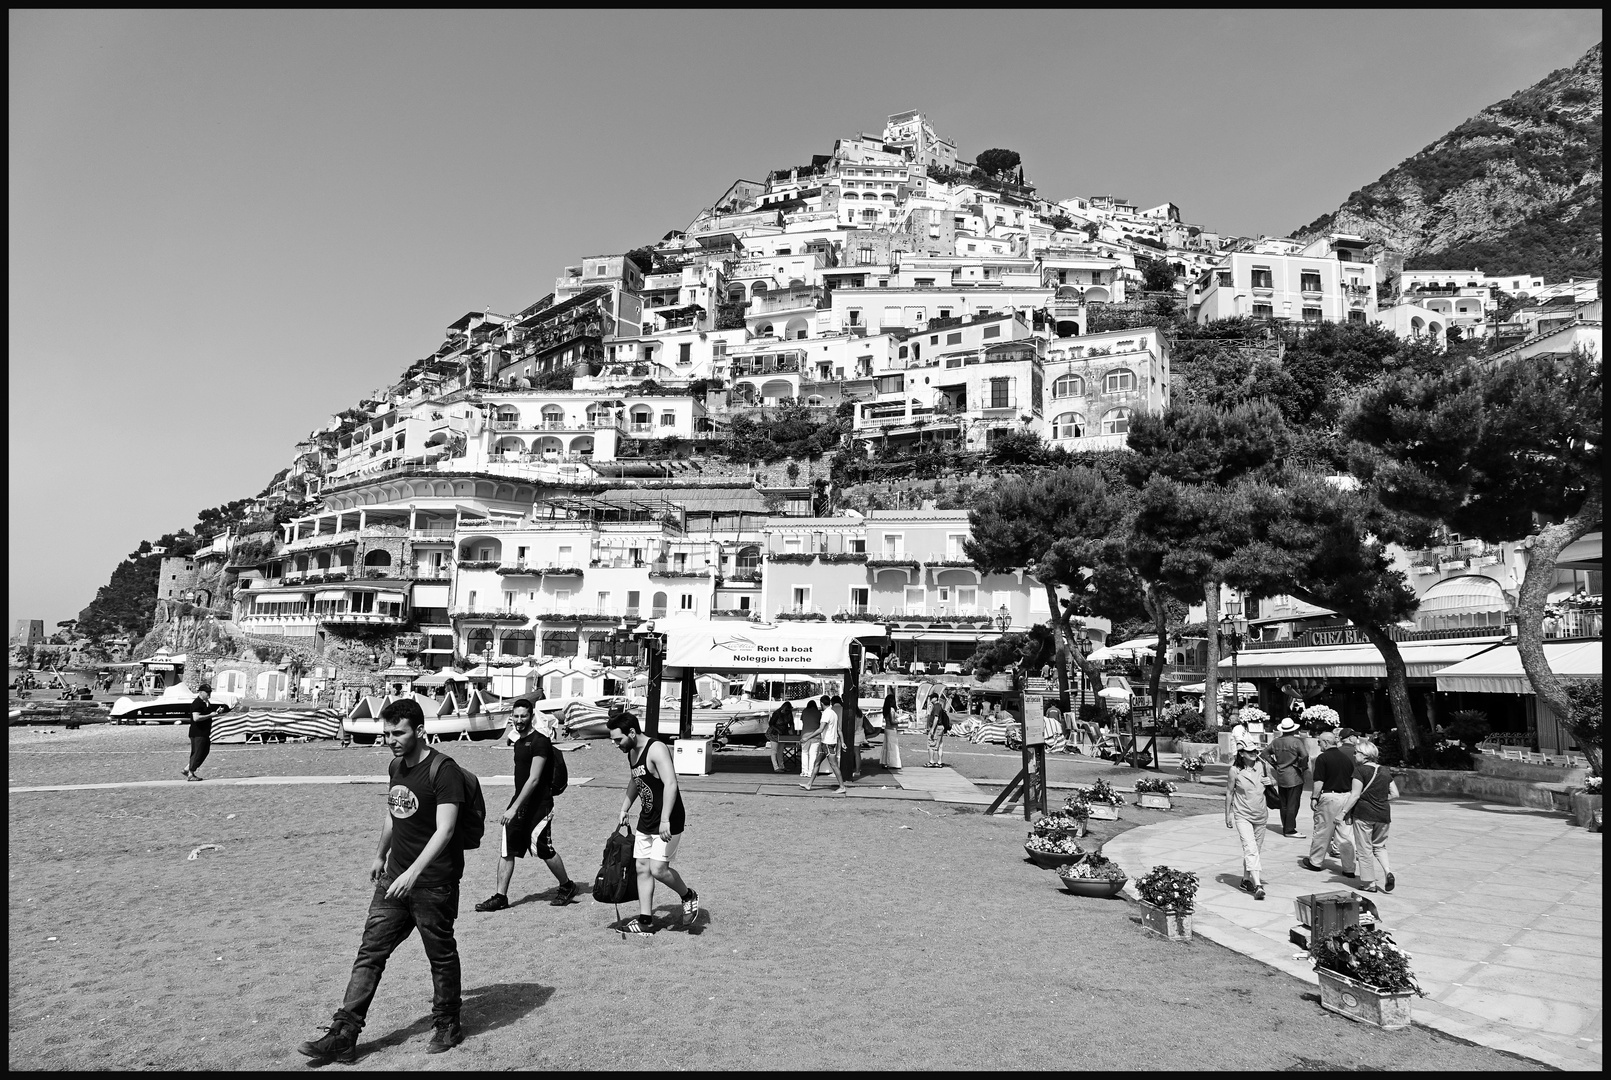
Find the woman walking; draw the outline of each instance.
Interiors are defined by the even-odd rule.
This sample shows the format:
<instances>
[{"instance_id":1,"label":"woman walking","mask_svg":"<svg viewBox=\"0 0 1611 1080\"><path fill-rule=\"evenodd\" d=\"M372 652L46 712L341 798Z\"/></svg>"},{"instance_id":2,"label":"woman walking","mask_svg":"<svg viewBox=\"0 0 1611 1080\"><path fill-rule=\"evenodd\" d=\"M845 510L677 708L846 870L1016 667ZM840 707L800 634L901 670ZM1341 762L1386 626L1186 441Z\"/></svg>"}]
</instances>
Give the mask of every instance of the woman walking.
<instances>
[{"instance_id":1,"label":"woman walking","mask_svg":"<svg viewBox=\"0 0 1611 1080\"><path fill-rule=\"evenodd\" d=\"M1236 742L1236 755L1228 777L1225 807L1226 827L1236 832L1242 848L1244 871L1242 889L1252 892L1255 900L1264 901L1260 855L1269 813L1265 794L1266 788L1276 788L1276 779L1268 763L1260 755L1257 740L1251 736L1240 736Z\"/></svg>"},{"instance_id":2,"label":"woman walking","mask_svg":"<svg viewBox=\"0 0 1611 1080\"><path fill-rule=\"evenodd\" d=\"M1355 747L1356 761L1349 798L1343 807L1343 821L1352 823L1356 864L1360 879L1369 881L1362 892L1392 892L1396 879L1390 869L1386 850L1390 821L1390 800L1399 794L1391 771L1379 765L1379 748L1371 740L1361 740ZM1372 869L1367 875L1366 862L1371 863Z\"/></svg>"},{"instance_id":3,"label":"woman walking","mask_svg":"<svg viewBox=\"0 0 1611 1080\"><path fill-rule=\"evenodd\" d=\"M884 767L897 770L902 768L898 738L898 722L896 716L897 707L894 689L891 687L883 700L882 709L884 728L884 738L881 761Z\"/></svg>"},{"instance_id":4,"label":"woman walking","mask_svg":"<svg viewBox=\"0 0 1611 1080\"><path fill-rule=\"evenodd\" d=\"M809 699L799 713L800 735L801 776L813 780L817 772L822 736L821 711L815 699ZM806 783L802 787L810 787Z\"/></svg>"}]
</instances>

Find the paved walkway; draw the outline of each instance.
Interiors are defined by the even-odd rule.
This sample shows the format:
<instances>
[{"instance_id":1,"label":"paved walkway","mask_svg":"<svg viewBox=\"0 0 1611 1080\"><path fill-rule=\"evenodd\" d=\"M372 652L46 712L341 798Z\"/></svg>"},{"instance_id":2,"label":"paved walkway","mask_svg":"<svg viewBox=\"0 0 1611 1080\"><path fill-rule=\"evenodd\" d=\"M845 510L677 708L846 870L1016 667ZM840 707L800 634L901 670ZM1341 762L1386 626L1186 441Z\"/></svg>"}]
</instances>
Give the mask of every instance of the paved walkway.
<instances>
[{"instance_id":1,"label":"paved walkway","mask_svg":"<svg viewBox=\"0 0 1611 1080\"><path fill-rule=\"evenodd\" d=\"M1602 1069L1602 840L1556 815L1476 802L1409 800L1394 803L1389 853L1398 886L1392 894L1372 895L1384 925L1412 957L1412 968L1429 997L1414 999L1415 1021L1479 1044L1524 1055L1564 1069ZM1262 859L1268 900L1259 902L1240 890L1240 847L1219 811L1130 830L1107 843L1104 852L1136 877L1158 863L1198 873L1201 880L1195 928L1201 935L1317 985L1310 963L1288 938L1298 895L1355 887L1329 860L1327 873L1304 871L1295 860L1307 854L1308 840L1267 835Z\"/></svg>"}]
</instances>

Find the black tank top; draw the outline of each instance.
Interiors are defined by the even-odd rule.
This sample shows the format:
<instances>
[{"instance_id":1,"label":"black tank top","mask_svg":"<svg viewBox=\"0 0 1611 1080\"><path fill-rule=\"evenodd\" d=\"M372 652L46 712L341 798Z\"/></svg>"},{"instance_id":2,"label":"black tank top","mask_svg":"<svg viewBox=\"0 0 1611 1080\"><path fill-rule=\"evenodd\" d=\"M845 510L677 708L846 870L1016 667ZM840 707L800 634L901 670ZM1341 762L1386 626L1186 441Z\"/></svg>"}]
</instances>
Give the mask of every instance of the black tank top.
<instances>
[{"instance_id":1,"label":"black tank top","mask_svg":"<svg viewBox=\"0 0 1611 1080\"><path fill-rule=\"evenodd\" d=\"M648 834L658 834L661 820L661 809L664 798L664 782L650 773L646 766L646 758L649 747L645 747L635 762L628 758L641 807L637 831ZM684 831L684 808L680 787L670 815L670 834L677 835Z\"/></svg>"}]
</instances>

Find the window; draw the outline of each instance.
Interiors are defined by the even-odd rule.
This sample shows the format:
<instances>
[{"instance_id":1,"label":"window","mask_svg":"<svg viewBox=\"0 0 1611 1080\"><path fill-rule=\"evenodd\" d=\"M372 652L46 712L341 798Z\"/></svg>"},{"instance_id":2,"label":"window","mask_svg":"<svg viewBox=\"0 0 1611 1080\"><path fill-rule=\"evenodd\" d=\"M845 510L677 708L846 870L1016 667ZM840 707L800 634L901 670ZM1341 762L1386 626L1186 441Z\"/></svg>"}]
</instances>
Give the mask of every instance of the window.
<instances>
[{"instance_id":1,"label":"window","mask_svg":"<svg viewBox=\"0 0 1611 1080\"><path fill-rule=\"evenodd\" d=\"M560 545L558 549L558 565L569 567L574 565L573 558L573 547L569 545Z\"/></svg>"},{"instance_id":2,"label":"window","mask_svg":"<svg viewBox=\"0 0 1611 1080\"><path fill-rule=\"evenodd\" d=\"M685 364L691 363L691 343L681 343L679 346L679 358L678 363Z\"/></svg>"},{"instance_id":3,"label":"window","mask_svg":"<svg viewBox=\"0 0 1611 1080\"><path fill-rule=\"evenodd\" d=\"M935 278L917 278L914 283L916 287L933 287L935 284Z\"/></svg>"},{"instance_id":4,"label":"window","mask_svg":"<svg viewBox=\"0 0 1611 1080\"><path fill-rule=\"evenodd\" d=\"M961 332L955 332L946 334L946 345L960 344L963 336Z\"/></svg>"},{"instance_id":5,"label":"window","mask_svg":"<svg viewBox=\"0 0 1611 1080\"><path fill-rule=\"evenodd\" d=\"M1252 310L1252 317L1257 318L1270 319L1274 317L1273 305L1266 303L1254 303Z\"/></svg>"},{"instance_id":6,"label":"window","mask_svg":"<svg viewBox=\"0 0 1611 1080\"><path fill-rule=\"evenodd\" d=\"M527 546L519 546L517 549L517 564L523 564L526 560L529 549Z\"/></svg>"},{"instance_id":7,"label":"window","mask_svg":"<svg viewBox=\"0 0 1611 1080\"><path fill-rule=\"evenodd\" d=\"M1318 322L1322 321L1322 309L1317 307L1306 307L1302 308L1302 317L1304 322Z\"/></svg>"},{"instance_id":8,"label":"window","mask_svg":"<svg viewBox=\"0 0 1611 1080\"><path fill-rule=\"evenodd\" d=\"M1108 394L1130 392L1134 391L1136 387L1135 375L1129 370L1121 370L1108 373L1105 378L1104 385L1104 392Z\"/></svg>"},{"instance_id":9,"label":"window","mask_svg":"<svg viewBox=\"0 0 1611 1080\"><path fill-rule=\"evenodd\" d=\"M976 245L971 243L966 245L966 250L969 252L976 252Z\"/></svg>"},{"instance_id":10,"label":"window","mask_svg":"<svg viewBox=\"0 0 1611 1080\"><path fill-rule=\"evenodd\" d=\"M851 587L849 591L849 606L853 614L866 614L870 601L870 590L866 588Z\"/></svg>"},{"instance_id":11,"label":"window","mask_svg":"<svg viewBox=\"0 0 1611 1080\"><path fill-rule=\"evenodd\" d=\"M1053 421L1053 437L1058 439L1081 438L1084 434L1084 421L1082 415L1076 412L1068 412L1057 416Z\"/></svg>"},{"instance_id":12,"label":"window","mask_svg":"<svg viewBox=\"0 0 1611 1080\"><path fill-rule=\"evenodd\" d=\"M1226 270L1216 271L1216 286L1222 288L1230 288L1232 284L1232 276L1230 271Z\"/></svg>"},{"instance_id":13,"label":"window","mask_svg":"<svg viewBox=\"0 0 1611 1080\"><path fill-rule=\"evenodd\" d=\"M1351 310L1348 314L1348 321L1351 323L1358 323L1362 324L1366 322L1366 316L1364 311L1360 310Z\"/></svg>"},{"instance_id":14,"label":"window","mask_svg":"<svg viewBox=\"0 0 1611 1080\"><path fill-rule=\"evenodd\" d=\"M1000 337L1001 333L1001 326L998 325L984 327L982 334L983 338L993 338Z\"/></svg>"},{"instance_id":15,"label":"window","mask_svg":"<svg viewBox=\"0 0 1611 1080\"><path fill-rule=\"evenodd\" d=\"M695 598L693 594L685 593L680 594L679 606L679 610L686 611L691 611L695 610Z\"/></svg>"},{"instance_id":16,"label":"window","mask_svg":"<svg viewBox=\"0 0 1611 1080\"><path fill-rule=\"evenodd\" d=\"M611 592L602 590L597 592L596 597L596 611L608 613L610 609Z\"/></svg>"},{"instance_id":17,"label":"window","mask_svg":"<svg viewBox=\"0 0 1611 1080\"><path fill-rule=\"evenodd\" d=\"M791 589L791 610L795 612L808 612L811 607L811 586L796 586Z\"/></svg>"},{"instance_id":18,"label":"window","mask_svg":"<svg viewBox=\"0 0 1611 1080\"><path fill-rule=\"evenodd\" d=\"M1121 434L1127 432L1131 416L1131 410L1124 408L1115 408L1102 417L1102 435Z\"/></svg>"},{"instance_id":19,"label":"window","mask_svg":"<svg viewBox=\"0 0 1611 1080\"><path fill-rule=\"evenodd\" d=\"M746 595L738 598L738 610L748 612L751 608L751 597Z\"/></svg>"},{"instance_id":20,"label":"window","mask_svg":"<svg viewBox=\"0 0 1611 1080\"><path fill-rule=\"evenodd\" d=\"M1014 379L1008 378L993 378L989 380L990 400L989 408L1008 408L1015 407L1016 403L1014 393Z\"/></svg>"},{"instance_id":21,"label":"window","mask_svg":"<svg viewBox=\"0 0 1611 1080\"><path fill-rule=\"evenodd\" d=\"M902 557L903 541L903 534L897 533L885 533L883 537L883 558L888 559L897 559Z\"/></svg>"},{"instance_id":22,"label":"window","mask_svg":"<svg viewBox=\"0 0 1611 1080\"><path fill-rule=\"evenodd\" d=\"M1252 271L1252 287L1256 289L1273 289L1273 274L1269 267L1255 267Z\"/></svg>"},{"instance_id":23,"label":"window","mask_svg":"<svg viewBox=\"0 0 1611 1080\"><path fill-rule=\"evenodd\" d=\"M946 560L951 561L963 561L967 558L963 549L963 544L967 537L966 533L947 534Z\"/></svg>"},{"instance_id":24,"label":"window","mask_svg":"<svg viewBox=\"0 0 1611 1080\"><path fill-rule=\"evenodd\" d=\"M714 357L725 357L727 350L727 342L724 340L717 340L712 343L712 351Z\"/></svg>"},{"instance_id":25,"label":"window","mask_svg":"<svg viewBox=\"0 0 1611 1080\"><path fill-rule=\"evenodd\" d=\"M1083 378L1076 375L1066 374L1054 381L1053 388L1053 398L1072 397L1079 397L1085 395L1085 386Z\"/></svg>"},{"instance_id":26,"label":"window","mask_svg":"<svg viewBox=\"0 0 1611 1080\"><path fill-rule=\"evenodd\" d=\"M904 601L906 612L910 614L922 614L924 608L925 592L922 586L904 588Z\"/></svg>"},{"instance_id":27,"label":"window","mask_svg":"<svg viewBox=\"0 0 1611 1080\"><path fill-rule=\"evenodd\" d=\"M660 418L660 426L674 426L676 422L676 417L674 412L666 411L661 413Z\"/></svg>"},{"instance_id":28,"label":"window","mask_svg":"<svg viewBox=\"0 0 1611 1080\"><path fill-rule=\"evenodd\" d=\"M595 268L595 276L601 276L607 274L609 268L604 264L598 264Z\"/></svg>"},{"instance_id":29,"label":"window","mask_svg":"<svg viewBox=\"0 0 1611 1080\"><path fill-rule=\"evenodd\" d=\"M866 553L866 543L865 539L851 539L849 542L849 551L852 553Z\"/></svg>"},{"instance_id":30,"label":"window","mask_svg":"<svg viewBox=\"0 0 1611 1080\"><path fill-rule=\"evenodd\" d=\"M783 541L783 549L785 553L797 553L802 551L802 538L796 537L786 537Z\"/></svg>"},{"instance_id":31,"label":"window","mask_svg":"<svg viewBox=\"0 0 1611 1080\"><path fill-rule=\"evenodd\" d=\"M641 601L641 595L639 591L629 590L627 593L627 600L626 615L636 616L639 613Z\"/></svg>"},{"instance_id":32,"label":"window","mask_svg":"<svg viewBox=\"0 0 1611 1080\"><path fill-rule=\"evenodd\" d=\"M1301 274L1301 292L1321 292L1321 277L1318 270L1303 270Z\"/></svg>"},{"instance_id":33,"label":"window","mask_svg":"<svg viewBox=\"0 0 1611 1080\"><path fill-rule=\"evenodd\" d=\"M860 309L852 308L848 310L848 324L853 327L861 325L861 317L862 313Z\"/></svg>"},{"instance_id":34,"label":"window","mask_svg":"<svg viewBox=\"0 0 1611 1080\"><path fill-rule=\"evenodd\" d=\"M957 610L959 614L971 614L977 603L977 587L957 587L956 594Z\"/></svg>"},{"instance_id":35,"label":"window","mask_svg":"<svg viewBox=\"0 0 1611 1080\"><path fill-rule=\"evenodd\" d=\"M951 316L951 309L947 307L942 307L938 309L938 317L942 319L949 319ZM931 341L931 344L938 343Z\"/></svg>"},{"instance_id":36,"label":"window","mask_svg":"<svg viewBox=\"0 0 1611 1080\"><path fill-rule=\"evenodd\" d=\"M874 263L875 259L875 249L870 246L858 247L856 261L858 265L870 265Z\"/></svg>"}]
</instances>

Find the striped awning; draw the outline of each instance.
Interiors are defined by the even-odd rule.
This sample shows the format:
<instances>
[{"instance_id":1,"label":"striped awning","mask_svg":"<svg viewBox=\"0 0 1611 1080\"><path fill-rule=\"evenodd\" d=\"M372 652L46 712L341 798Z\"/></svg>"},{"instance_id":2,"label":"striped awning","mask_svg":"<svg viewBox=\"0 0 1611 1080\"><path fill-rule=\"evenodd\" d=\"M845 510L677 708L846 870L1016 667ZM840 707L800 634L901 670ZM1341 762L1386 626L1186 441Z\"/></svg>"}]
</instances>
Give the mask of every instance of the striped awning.
<instances>
[{"instance_id":1,"label":"striped awning","mask_svg":"<svg viewBox=\"0 0 1611 1080\"><path fill-rule=\"evenodd\" d=\"M1510 610L1510 605L1499 582L1490 577L1465 575L1444 580L1432 586L1421 598L1417 614L1421 616L1463 613L1474 613Z\"/></svg>"},{"instance_id":2,"label":"striped awning","mask_svg":"<svg viewBox=\"0 0 1611 1080\"><path fill-rule=\"evenodd\" d=\"M1242 651L1237 657L1239 675L1250 678L1386 678L1386 666L1378 650L1369 644L1312 648L1291 648ZM1447 667L1492 647L1497 641L1498 631L1494 638L1399 643L1399 648L1409 678L1424 679L1432 678ZM1221 675L1231 674L1232 660L1220 661Z\"/></svg>"},{"instance_id":3,"label":"striped awning","mask_svg":"<svg viewBox=\"0 0 1611 1080\"><path fill-rule=\"evenodd\" d=\"M1516 645L1505 644L1438 671L1437 690L1447 692L1521 694L1533 694L1533 688L1521 664ZM1564 678L1601 678L1603 671L1602 641L1545 643L1543 647L1547 663L1555 674Z\"/></svg>"}]
</instances>

